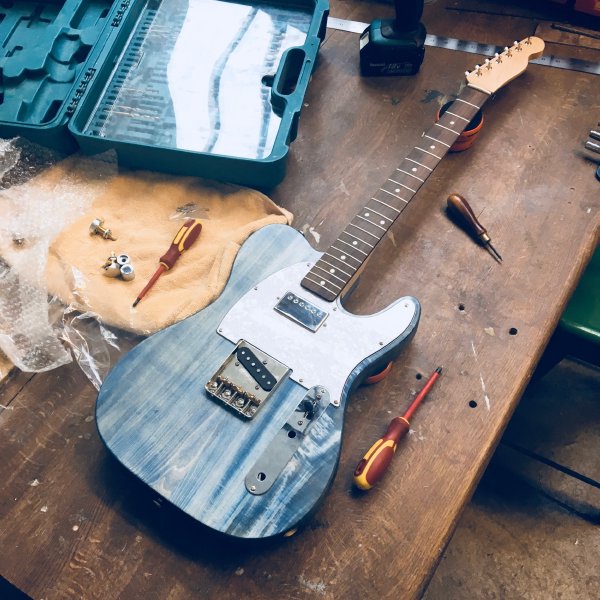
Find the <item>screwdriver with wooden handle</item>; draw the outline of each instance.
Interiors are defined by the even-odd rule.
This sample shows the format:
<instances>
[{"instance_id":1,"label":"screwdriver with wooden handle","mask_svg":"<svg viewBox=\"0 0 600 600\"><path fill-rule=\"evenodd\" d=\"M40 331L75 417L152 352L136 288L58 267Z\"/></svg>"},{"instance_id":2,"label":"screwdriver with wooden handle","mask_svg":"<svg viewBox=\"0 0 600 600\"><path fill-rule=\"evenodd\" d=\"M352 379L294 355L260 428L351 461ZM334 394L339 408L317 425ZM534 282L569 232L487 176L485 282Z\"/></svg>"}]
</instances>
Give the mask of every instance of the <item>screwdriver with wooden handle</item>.
<instances>
[{"instance_id":1,"label":"screwdriver with wooden handle","mask_svg":"<svg viewBox=\"0 0 600 600\"><path fill-rule=\"evenodd\" d=\"M442 372L442 366L436 368L407 410L402 416L392 419L383 437L375 442L357 465L354 472L354 482L357 487L363 490L369 490L382 478L394 455L399 442L411 428L409 420L416 409L431 389Z\"/></svg>"},{"instance_id":2,"label":"screwdriver with wooden handle","mask_svg":"<svg viewBox=\"0 0 600 600\"><path fill-rule=\"evenodd\" d=\"M492 245L490 236L487 234L487 230L480 224L471 207L465 198L458 194L450 194L447 199L448 209L461 217L468 227L471 232L477 236L477 237L492 256L500 263L502 263L502 257Z\"/></svg>"},{"instance_id":3,"label":"screwdriver with wooden handle","mask_svg":"<svg viewBox=\"0 0 600 600\"><path fill-rule=\"evenodd\" d=\"M159 260L159 267L152 277L133 303L133 308L137 305L162 274L163 272L172 268L183 253L190 248L201 232L202 226L199 219L188 219L181 227L175 236L168 250Z\"/></svg>"}]
</instances>

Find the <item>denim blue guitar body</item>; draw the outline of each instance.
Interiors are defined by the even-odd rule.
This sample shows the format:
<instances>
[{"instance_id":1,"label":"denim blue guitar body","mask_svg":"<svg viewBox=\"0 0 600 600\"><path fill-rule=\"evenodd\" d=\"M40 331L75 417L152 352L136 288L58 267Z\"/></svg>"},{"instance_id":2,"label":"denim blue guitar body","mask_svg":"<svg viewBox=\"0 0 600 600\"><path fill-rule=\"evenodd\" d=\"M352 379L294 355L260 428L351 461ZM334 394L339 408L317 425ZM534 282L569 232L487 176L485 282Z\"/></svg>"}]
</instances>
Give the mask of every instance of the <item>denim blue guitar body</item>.
<instances>
[{"instance_id":1,"label":"denim blue guitar body","mask_svg":"<svg viewBox=\"0 0 600 600\"><path fill-rule=\"evenodd\" d=\"M238 254L228 284L219 298L205 309L143 341L120 360L101 386L96 408L98 430L106 446L125 467L163 497L208 527L238 538L264 538L285 533L305 519L320 502L333 481L339 457L345 409L349 394L365 377L383 368L414 334L421 312L416 299L405 296L374 316L355 316L344 310L339 301L327 302L299 286L301 278L322 254L315 251L295 229L281 225L271 225L250 236ZM251 418L209 392L217 374L226 364L228 373L251 382L246 391L268 394ZM270 392L259 389L260 375L245 369L235 348L241 340L269 370L276 362L286 374L267 373L278 381ZM302 307L323 320L312 330L296 320L280 303L287 298L294 311ZM218 383L221 395L228 399L227 384Z\"/></svg>"}]
</instances>

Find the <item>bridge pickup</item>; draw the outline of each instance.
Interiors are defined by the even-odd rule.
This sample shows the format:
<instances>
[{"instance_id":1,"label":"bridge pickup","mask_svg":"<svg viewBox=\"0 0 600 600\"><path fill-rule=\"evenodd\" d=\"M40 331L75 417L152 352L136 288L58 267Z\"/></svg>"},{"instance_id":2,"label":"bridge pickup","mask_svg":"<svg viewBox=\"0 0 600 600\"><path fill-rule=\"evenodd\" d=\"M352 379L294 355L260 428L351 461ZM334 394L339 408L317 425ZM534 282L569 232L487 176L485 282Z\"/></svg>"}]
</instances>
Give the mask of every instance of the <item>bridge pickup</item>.
<instances>
[{"instance_id":1,"label":"bridge pickup","mask_svg":"<svg viewBox=\"0 0 600 600\"><path fill-rule=\"evenodd\" d=\"M271 391L277 382L277 381L273 374L267 368L267 361L262 361L247 347L239 347L236 352L238 360L264 391Z\"/></svg>"},{"instance_id":2,"label":"bridge pickup","mask_svg":"<svg viewBox=\"0 0 600 600\"><path fill-rule=\"evenodd\" d=\"M284 379L291 371L287 366L268 355L242 339L233 351L205 385L206 392L213 398L223 403L246 419L251 419Z\"/></svg>"}]
</instances>

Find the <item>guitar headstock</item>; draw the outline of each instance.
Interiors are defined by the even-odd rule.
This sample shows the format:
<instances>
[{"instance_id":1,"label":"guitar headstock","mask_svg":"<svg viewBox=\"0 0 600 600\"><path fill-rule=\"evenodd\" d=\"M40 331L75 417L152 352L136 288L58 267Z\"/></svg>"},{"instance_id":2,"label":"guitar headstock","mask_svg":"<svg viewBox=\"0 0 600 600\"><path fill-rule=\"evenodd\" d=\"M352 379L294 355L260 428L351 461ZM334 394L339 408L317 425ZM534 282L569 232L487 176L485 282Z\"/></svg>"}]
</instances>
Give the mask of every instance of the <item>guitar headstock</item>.
<instances>
[{"instance_id":1,"label":"guitar headstock","mask_svg":"<svg viewBox=\"0 0 600 600\"><path fill-rule=\"evenodd\" d=\"M486 59L482 65L478 65L472 72L467 71L466 76L469 86L489 94L493 93L501 87L522 73L527 67L529 60L539 57L544 51L544 42L540 38L531 36L513 44L510 48L506 47L502 53L496 53L493 58Z\"/></svg>"}]
</instances>

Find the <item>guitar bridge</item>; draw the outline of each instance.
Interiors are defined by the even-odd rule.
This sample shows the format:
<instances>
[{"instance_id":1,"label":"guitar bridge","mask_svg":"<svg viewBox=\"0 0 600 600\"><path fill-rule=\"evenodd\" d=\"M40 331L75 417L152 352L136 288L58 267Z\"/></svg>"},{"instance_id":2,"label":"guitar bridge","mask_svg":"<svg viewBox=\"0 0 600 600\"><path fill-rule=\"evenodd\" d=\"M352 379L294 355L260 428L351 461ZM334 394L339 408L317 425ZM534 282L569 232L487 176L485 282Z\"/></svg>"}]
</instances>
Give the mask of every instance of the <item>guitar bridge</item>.
<instances>
[{"instance_id":1,"label":"guitar bridge","mask_svg":"<svg viewBox=\"0 0 600 600\"><path fill-rule=\"evenodd\" d=\"M287 366L268 355L242 339L231 354L206 384L205 389L211 397L223 403L240 415L247 419L253 418L259 409L274 392L280 383L291 371Z\"/></svg>"}]
</instances>

